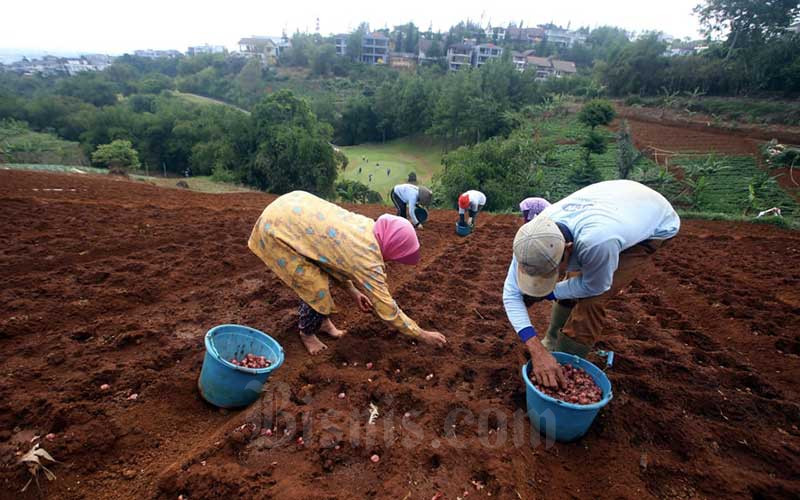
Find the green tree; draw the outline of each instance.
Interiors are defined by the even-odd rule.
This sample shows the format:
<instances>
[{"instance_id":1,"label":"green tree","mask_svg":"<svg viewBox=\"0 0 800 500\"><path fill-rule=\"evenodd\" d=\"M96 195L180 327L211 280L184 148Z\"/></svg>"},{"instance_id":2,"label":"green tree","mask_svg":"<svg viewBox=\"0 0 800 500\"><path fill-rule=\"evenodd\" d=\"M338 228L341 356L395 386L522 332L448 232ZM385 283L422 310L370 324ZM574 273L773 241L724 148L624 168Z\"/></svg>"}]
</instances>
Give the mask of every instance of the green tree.
<instances>
[{"instance_id":1,"label":"green tree","mask_svg":"<svg viewBox=\"0 0 800 500\"><path fill-rule=\"evenodd\" d=\"M313 57L311 68L313 74L318 75L325 76L332 73L336 64L336 48L331 44L325 44L318 48Z\"/></svg>"},{"instance_id":2,"label":"green tree","mask_svg":"<svg viewBox=\"0 0 800 500\"><path fill-rule=\"evenodd\" d=\"M137 86L140 93L147 94L157 94L165 90L170 90L174 88L174 84L173 79L165 75L156 73L157 74L152 74L145 77L139 81Z\"/></svg>"},{"instance_id":3,"label":"green tree","mask_svg":"<svg viewBox=\"0 0 800 500\"><path fill-rule=\"evenodd\" d=\"M369 187L358 181L350 180L345 179L336 183L335 188L337 199L343 202L356 203L381 203L382 199L381 195L375 191L369 189Z\"/></svg>"},{"instance_id":4,"label":"green tree","mask_svg":"<svg viewBox=\"0 0 800 500\"><path fill-rule=\"evenodd\" d=\"M263 88L264 84L262 78L263 75L262 64L259 59L254 58L249 60L237 75L235 81L240 92L245 95L254 96L258 94Z\"/></svg>"},{"instance_id":5,"label":"green tree","mask_svg":"<svg viewBox=\"0 0 800 500\"><path fill-rule=\"evenodd\" d=\"M109 168L118 167L126 168L131 167L135 168L140 165L137 151L133 147L132 142L125 140L116 140L108 144L100 145L92 155L92 161L94 164L104 166Z\"/></svg>"},{"instance_id":6,"label":"green tree","mask_svg":"<svg viewBox=\"0 0 800 500\"><path fill-rule=\"evenodd\" d=\"M572 171L570 175L570 181L580 187L583 187L603 180L602 175L599 169L591 160L591 154L601 155L607 151L607 145L604 136L592 128L582 142L580 146L584 148L583 163L576 166Z\"/></svg>"},{"instance_id":7,"label":"green tree","mask_svg":"<svg viewBox=\"0 0 800 500\"><path fill-rule=\"evenodd\" d=\"M615 116L615 111L612 104L608 101L596 99L585 104L582 108L578 117L581 122L588 126L593 130L600 125L609 125Z\"/></svg>"},{"instance_id":8,"label":"green tree","mask_svg":"<svg viewBox=\"0 0 800 500\"><path fill-rule=\"evenodd\" d=\"M346 53L351 60L355 62L361 62L363 39L369 32L369 25L366 23L361 23L357 29L350 34L347 40Z\"/></svg>"},{"instance_id":9,"label":"green tree","mask_svg":"<svg viewBox=\"0 0 800 500\"><path fill-rule=\"evenodd\" d=\"M545 182L543 170L554 146L551 142L533 138L535 134L530 126L526 125L513 132L508 138L494 137L473 146L463 146L445 155L443 159L444 169L435 178L437 197L445 201L446 207L453 207L459 195L469 189L479 189L487 195L487 209L494 210L514 209L518 202L533 193L543 196L549 196L550 185Z\"/></svg>"},{"instance_id":10,"label":"green tree","mask_svg":"<svg viewBox=\"0 0 800 500\"><path fill-rule=\"evenodd\" d=\"M60 80L56 88L56 92L62 95L71 96L96 106L107 106L116 103L117 99L117 90L114 84L106 78L103 74L94 72L83 72L72 77Z\"/></svg>"},{"instance_id":11,"label":"green tree","mask_svg":"<svg viewBox=\"0 0 800 500\"><path fill-rule=\"evenodd\" d=\"M319 123L306 100L298 99L290 90L282 90L264 98L254 109L251 117L257 143L257 150L246 176L248 182L262 189L281 194L292 190L301 189L323 196L331 196L336 175L337 161L330 141L332 132L329 125Z\"/></svg>"},{"instance_id":12,"label":"green tree","mask_svg":"<svg viewBox=\"0 0 800 500\"><path fill-rule=\"evenodd\" d=\"M734 50L740 46L760 44L784 35L788 26L800 15L800 3L796 0L707 0L695 7L695 11L699 16L702 24L708 36L719 35L726 35L728 48L726 59L730 58Z\"/></svg>"},{"instance_id":13,"label":"green tree","mask_svg":"<svg viewBox=\"0 0 800 500\"><path fill-rule=\"evenodd\" d=\"M392 84L388 82L384 82L378 89L375 95L373 109L376 116L378 129L380 130L382 143L393 137L395 125L397 123L398 85ZM398 81L399 85L402 86L402 81Z\"/></svg>"},{"instance_id":14,"label":"green tree","mask_svg":"<svg viewBox=\"0 0 800 500\"><path fill-rule=\"evenodd\" d=\"M618 175L620 179L628 179L633 171L637 163L643 158L643 154L634 147L630 128L627 121L623 120L617 134L617 161Z\"/></svg>"},{"instance_id":15,"label":"green tree","mask_svg":"<svg viewBox=\"0 0 800 500\"><path fill-rule=\"evenodd\" d=\"M379 140L382 136L378 134L378 119L367 98L363 96L357 96L348 100L343 111L338 130L337 144L350 145L371 141Z\"/></svg>"},{"instance_id":16,"label":"green tree","mask_svg":"<svg viewBox=\"0 0 800 500\"><path fill-rule=\"evenodd\" d=\"M624 95L631 94L652 95L658 92L665 80L665 70L669 64L669 59L663 56L668 45L660 40L657 33L652 33L638 39L634 42L612 52L608 60L596 66L597 73L600 79L612 95Z\"/></svg>"}]
</instances>

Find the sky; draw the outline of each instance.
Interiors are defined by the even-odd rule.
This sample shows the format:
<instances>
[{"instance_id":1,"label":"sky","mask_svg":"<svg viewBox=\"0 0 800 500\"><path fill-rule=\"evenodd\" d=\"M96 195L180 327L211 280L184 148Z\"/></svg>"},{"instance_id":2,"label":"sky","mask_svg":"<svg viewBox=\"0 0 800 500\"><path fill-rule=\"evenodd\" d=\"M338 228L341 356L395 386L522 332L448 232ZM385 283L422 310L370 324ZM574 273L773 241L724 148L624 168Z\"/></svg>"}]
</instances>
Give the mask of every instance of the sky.
<instances>
[{"instance_id":1,"label":"sky","mask_svg":"<svg viewBox=\"0 0 800 500\"><path fill-rule=\"evenodd\" d=\"M314 32L318 18L322 35L352 31L364 20L373 29L388 27L412 21L425 31L432 24L434 31L444 31L461 20L470 19L494 26L506 26L510 21L530 26L550 22L570 27L613 25L633 31L658 30L679 38L698 38L699 23L691 11L699 0L569 0L548 1L526 0L492 2L471 0L399 0L371 1L353 0L319 1L295 0L225 1L193 0L101 0L7 0L2 7L3 24L0 33L0 50L24 50L119 54L139 49L174 49L185 51L188 46L207 43L236 49L239 38L252 35L279 36L284 30L290 34L297 30Z\"/></svg>"}]
</instances>

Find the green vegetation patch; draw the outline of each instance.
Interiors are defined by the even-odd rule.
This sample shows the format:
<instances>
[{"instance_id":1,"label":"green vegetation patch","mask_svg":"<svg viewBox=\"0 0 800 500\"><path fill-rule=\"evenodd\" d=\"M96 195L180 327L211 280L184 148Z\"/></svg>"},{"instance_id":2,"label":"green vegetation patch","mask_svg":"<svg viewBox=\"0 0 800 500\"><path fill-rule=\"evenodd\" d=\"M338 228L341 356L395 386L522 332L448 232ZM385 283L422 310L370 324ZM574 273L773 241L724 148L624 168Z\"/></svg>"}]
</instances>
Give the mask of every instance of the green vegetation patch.
<instances>
[{"instance_id":1,"label":"green vegetation patch","mask_svg":"<svg viewBox=\"0 0 800 500\"><path fill-rule=\"evenodd\" d=\"M699 191L697 186L689 193L687 189L679 198L683 202L692 201L687 203L692 210L754 216L759 211L779 206L784 217L796 218L800 213L797 201L782 189L775 179L757 166L755 158L748 156L710 156L678 156L673 159L673 163L689 173L695 170L707 169L707 173L696 175L696 178L706 177Z\"/></svg>"},{"instance_id":2,"label":"green vegetation patch","mask_svg":"<svg viewBox=\"0 0 800 500\"><path fill-rule=\"evenodd\" d=\"M63 140L52 134L31 131L24 122L12 120L2 120L0 124L0 163L54 164L79 165L87 164L86 158L79 144L75 142Z\"/></svg>"}]
</instances>

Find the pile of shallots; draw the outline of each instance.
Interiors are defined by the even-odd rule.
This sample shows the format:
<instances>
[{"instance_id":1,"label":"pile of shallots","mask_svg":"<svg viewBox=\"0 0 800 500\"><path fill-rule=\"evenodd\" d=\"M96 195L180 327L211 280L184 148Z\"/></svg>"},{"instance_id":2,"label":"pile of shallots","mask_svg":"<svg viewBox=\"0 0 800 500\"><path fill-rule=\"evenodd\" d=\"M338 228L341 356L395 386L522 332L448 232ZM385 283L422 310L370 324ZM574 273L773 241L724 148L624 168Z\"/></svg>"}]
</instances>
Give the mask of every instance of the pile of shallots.
<instances>
[{"instance_id":1,"label":"pile of shallots","mask_svg":"<svg viewBox=\"0 0 800 500\"><path fill-rule=\"evenodd\" d=\"M599 402L602 398L602 391L597 385L589 374L582 369L568 365L563 365L562 369L567 382L566 386L554 389L535 384L537 389L551 397L569 403L583 405L587 405Z\"/></svg>"},{"instance_id":2,"label":"pile of shallots","mask_svg":"<svg viewBox=\"0 0 800 500\"><path fill-rule=\"evenodd\" d=\"M235 357L230 360L231 363L237 366L249 368L264 368L269 367L271 363L263 356L258 356L248 352L242 360L237 360Z\"/></svg>"}]
</instances>

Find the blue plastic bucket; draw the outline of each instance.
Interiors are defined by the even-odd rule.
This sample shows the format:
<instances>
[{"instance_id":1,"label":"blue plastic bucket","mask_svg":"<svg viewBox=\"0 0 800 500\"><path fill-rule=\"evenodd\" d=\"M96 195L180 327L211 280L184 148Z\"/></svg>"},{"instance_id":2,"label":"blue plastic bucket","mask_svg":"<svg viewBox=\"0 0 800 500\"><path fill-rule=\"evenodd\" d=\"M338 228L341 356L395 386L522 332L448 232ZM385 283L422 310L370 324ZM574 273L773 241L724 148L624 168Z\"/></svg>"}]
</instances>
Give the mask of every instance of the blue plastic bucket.
<instances>
[{"instance_id":1,"label":"blue plastic bucket","mask_svg":"<svg viewBox=\"0 0 800 500\"><path fill-rule=\"evenodd\" d=\"M421 207L415 207L414 212L415 216L417 220L420 224L424 224L427 221L428 217L428 212L425 208Z\"/></svg>"},{"instance_id":2,"label":"blue plastic bucket","mask_svg":"<svg viewBox=\"0 0 800 500\"><path fill-rule=\"evenodd\" d=\"M208 331L205 337L206 352L198 384L201 395L208 402L218 407L231 408L247 406L256 400L268 378L284 362L284 351L278 342L266 334L250 327L231 324L217 326ZM248 353L265 357L270 363L269 367L253 369L234 365L229 361L234 358L241 359Z\"/></svg>"},{"instance_id":3,"label":"blue plastic bucket","mask_svg":"<svg viewBox=\"0 0 800 500\"><path fill-rule=\"evenodd\" d=\"M531 361L522 366L522 375L526 385L526 396L528 415L533 426L548 437L560 442L568 442L576 440L585 435L593 422L600 409L610 402L613 397L611 384L605 373L595 365L588 361L577 356L561 352L552 352L553 356L559 364L572 366L580 368L588 373L602 391L603 397L599 402L588 405L581 405L564 402L551 397L538 390L528 377Z\"/></svg>"},{"instance_id":4,"label":"blue plastic bucket","mask_svg":"<svg viewBox=\"0 0 800 500\"><path fill-rule=\"evenodd\" d=\"M466 236L470 234L472 230L471 226L467 225L461 225L461 224L457 222L456 225L456 233L460 236Z\"/></svg>"}]
</instances>

